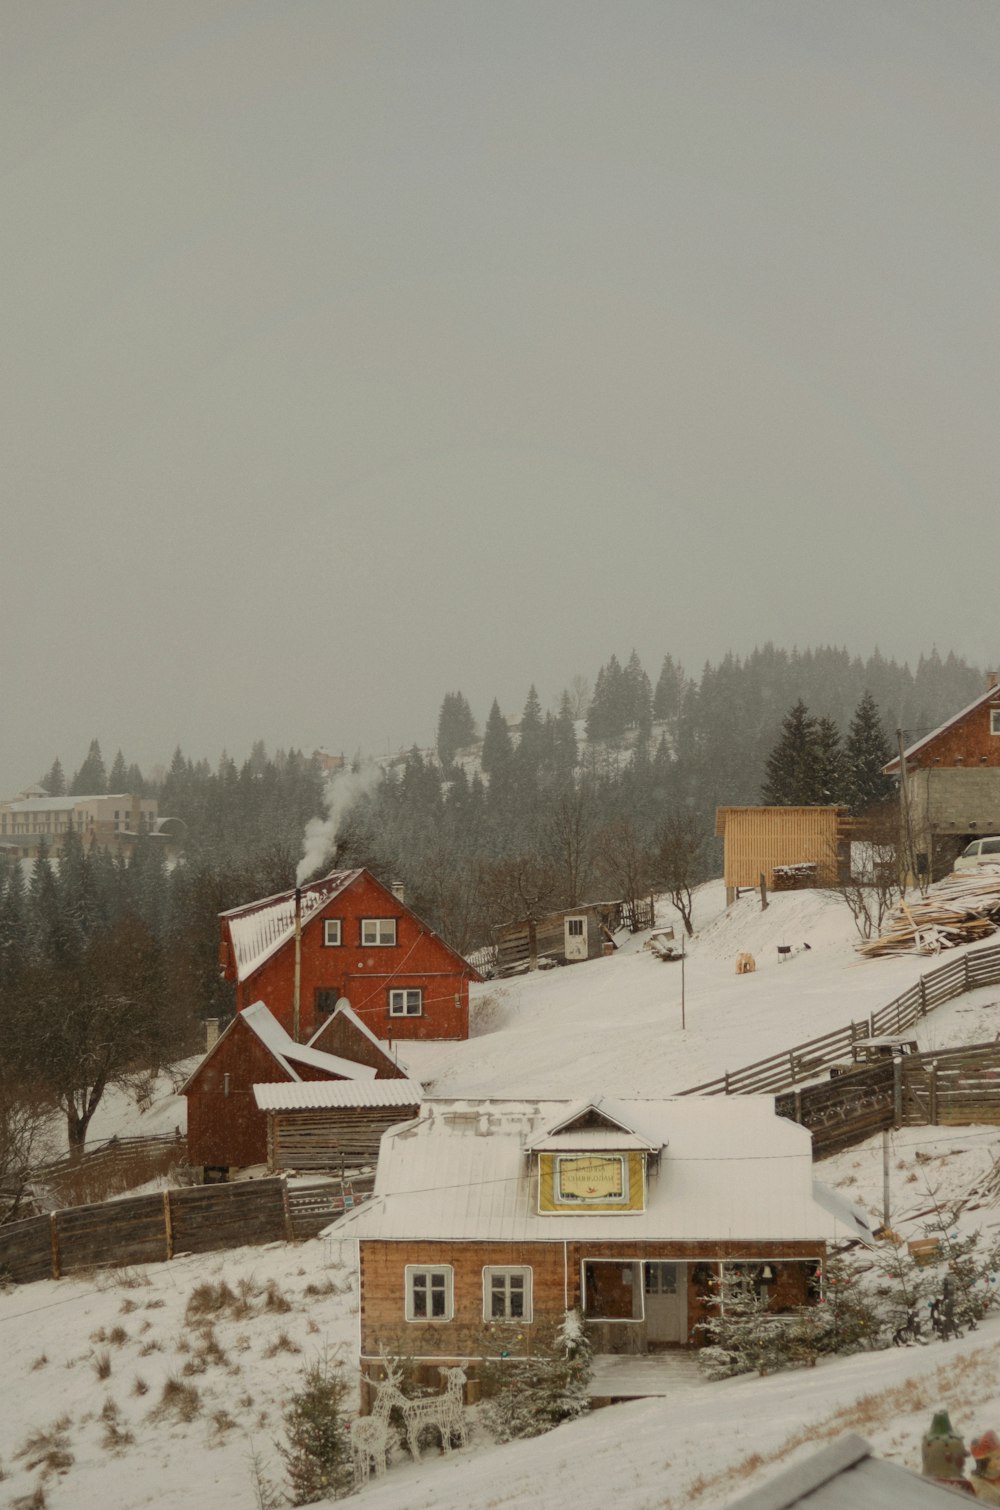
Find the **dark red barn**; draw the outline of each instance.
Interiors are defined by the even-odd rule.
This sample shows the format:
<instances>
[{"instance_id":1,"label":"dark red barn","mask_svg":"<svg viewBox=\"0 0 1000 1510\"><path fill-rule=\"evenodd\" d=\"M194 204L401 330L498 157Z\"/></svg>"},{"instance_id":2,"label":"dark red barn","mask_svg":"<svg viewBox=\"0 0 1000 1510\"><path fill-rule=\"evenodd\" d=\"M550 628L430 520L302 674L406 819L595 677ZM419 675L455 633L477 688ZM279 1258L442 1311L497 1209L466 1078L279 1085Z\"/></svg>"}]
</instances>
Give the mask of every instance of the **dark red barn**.
<instances>
[{"instance_id":1,"label":"dark red barn","mask_svg":"<svg viewBox=\"0 0 1000 1510\"><path fill-rule=\"evenodd\" d=\"M267 1160L267 1118L258 1108L253 1093L253 1084L325 1080L374 1080L379 1072L373 1065L363 1064L293 1041L261 1001L239 1012L181 1089L188 1102L188 1157L191 1164L219 1170L262 1164Z\"/></svg>"},{"instance_id":2,"label":"dark red barn","mask_svg":"<svg viewBox=\"0 0 1000 1510\"><path fill-rule=\"evenodd\" d=\"M483 977L367 869L334 872L317 882L221 913L220 964L226 979L236 983L237 1009L262 1000L288 1033L299 1041L311 1039L343 998L377 1039L464 1039L468 1037L468 986Z\"/></svg>"}]
</instances>

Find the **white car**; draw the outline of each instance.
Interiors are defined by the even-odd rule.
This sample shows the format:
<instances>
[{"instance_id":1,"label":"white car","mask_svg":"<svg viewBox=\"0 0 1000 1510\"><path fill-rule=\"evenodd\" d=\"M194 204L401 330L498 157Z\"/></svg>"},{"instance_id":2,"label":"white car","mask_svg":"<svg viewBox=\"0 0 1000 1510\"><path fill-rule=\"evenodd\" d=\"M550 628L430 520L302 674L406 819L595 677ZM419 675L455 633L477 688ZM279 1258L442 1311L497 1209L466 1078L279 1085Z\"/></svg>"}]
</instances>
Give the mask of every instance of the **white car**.
<instances>
[{"instance_id":1,"label":"white car","mask_svg":"<svg viewBox=\"0 0 1000 1510\"><path fill-rule=\"evenodd\" d=\"M955 861L953 868L955 872L974 870L983 865L1000 866L1000 836L986 836L969 842L966 848Z\"/></svg>"}]
</instances>

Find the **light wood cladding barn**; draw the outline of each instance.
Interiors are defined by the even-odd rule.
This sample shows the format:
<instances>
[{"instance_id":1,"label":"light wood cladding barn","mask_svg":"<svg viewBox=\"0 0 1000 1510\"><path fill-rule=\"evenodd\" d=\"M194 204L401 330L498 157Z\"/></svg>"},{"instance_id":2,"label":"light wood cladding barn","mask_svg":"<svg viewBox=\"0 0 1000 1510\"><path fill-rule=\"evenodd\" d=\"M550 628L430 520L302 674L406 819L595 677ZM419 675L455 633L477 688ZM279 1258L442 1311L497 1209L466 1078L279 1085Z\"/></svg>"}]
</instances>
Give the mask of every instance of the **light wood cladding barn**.
<instances>
[{"instance_id":1,"label":"light wood cladding barn","mask_svg":"<svg viewBox=\"0 0 1000 1510\"><path fill-rule=\"evenodd\" d=\"M849 857L849 845L847 835L848 813L846 808L838 805L817 806L766 806L718 807L716 815L716 835L724 840L724 877L728 902L733 901L737 888L757 887L762 874L769 889L775 887L775 870L799 866L816 866L808 884L834 886Z\"/></svg>"}]
</instances>

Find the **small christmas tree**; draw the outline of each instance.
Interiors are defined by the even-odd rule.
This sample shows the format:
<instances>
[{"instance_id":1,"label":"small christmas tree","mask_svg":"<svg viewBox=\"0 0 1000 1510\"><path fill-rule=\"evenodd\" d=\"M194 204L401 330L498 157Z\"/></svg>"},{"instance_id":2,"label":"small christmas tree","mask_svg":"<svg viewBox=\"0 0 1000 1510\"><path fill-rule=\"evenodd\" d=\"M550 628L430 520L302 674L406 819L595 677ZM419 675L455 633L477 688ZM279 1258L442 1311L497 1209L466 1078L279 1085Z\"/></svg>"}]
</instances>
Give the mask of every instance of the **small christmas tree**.
<instances>
[{"instance_id":1,"label":"small christmas tree","mask_svg":"<svg viewBox=\"0 0 1000 1510\"><path fill-rule=\"evenodd\" d=\"M340 1418L346 1389L342 1374L325 1358L309 1366L301 1389L291 1397L283 1415L287 1445L278 1447L285 1464L292 1504L300 1506L338 1498L349 1492L354 1482L349 1439Z\"/></svg>"},{"instance_id":2,"label":"small christmas tree","mask_svg":"<svg viewBox=\"0 0 1000 1510\"><path fill-rule=\"evenodd\" d=\"M585 1413L590 1409L588 1387L592 1371L592 1349L577 1311L567 1313L549 1346L544 1346L523 1357L499 1357L484 1368L484 1386L491 1396L482 1407L481 1421L498 1442L541 1435L561 1423Z\"/></svg>"}]
</instances>

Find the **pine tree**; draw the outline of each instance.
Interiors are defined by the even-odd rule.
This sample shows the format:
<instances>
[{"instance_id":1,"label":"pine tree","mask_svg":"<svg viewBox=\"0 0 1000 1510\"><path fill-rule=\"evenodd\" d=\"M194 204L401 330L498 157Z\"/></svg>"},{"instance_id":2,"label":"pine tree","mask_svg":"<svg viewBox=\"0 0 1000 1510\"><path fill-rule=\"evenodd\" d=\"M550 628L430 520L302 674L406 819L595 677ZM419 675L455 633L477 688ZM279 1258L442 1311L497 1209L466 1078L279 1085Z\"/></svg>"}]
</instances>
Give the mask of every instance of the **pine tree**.
<instances>
[{"instance_id":1,"label":"pine tree","mask_svg":"<svg viewBox=\"0 0 1000 1510\"><path fill-rule=\"evenodd\" d=\"M833 720L823 716L816 723L816 754L818 799L821 803L836 804L844 802L846 798L846 773L844 753L840 741L840 733Z\"/></svg>"},{"instance_id":2,"label":"pine tree","mask_svg":"<svg viewBox=\"0 0 1000 1510\"><path fill-rule=\"evenodd\" d=\"M571 777L576 767L578 751L575 727L570 696L568 692L563 692L553 731L552 752L552 760L554 772L557 779Z\"/></svg>"},{"instance_id":3,"label":"pine tree","mask_svg":"<svg viewBox=\"0 0 1000 1510\"><path fill-rule=\"evenodd\" d=\"M516 758L519 771L522 776L536 777L545 754L545 732L540 703L535 686L532 683L522 712Z\"/></svg>"},{"instance_id":4,"label":"pine tree","mask_svg":"<svg viewBox=\"0 0 1000 1510\"><path fill-rule=\"evenodd\" d=\"M346 1388L342 1375L327 1361L313 1363L307 1371L303 1385L290 1399L284 1411L284 1424L288 1445L278 1446L285 1463L293 1505L300 1506L343 1497L352 1487L352 1467L349 1437L341 1419L345 1401Z\"/></svg>"},{"instance_id":5,"label":"pine tree","mask_svg":"<svg viewBox=\"0 0 1000 1510\"><path fill-rule=\"evenodd\" d=\"M796 806L815 805L823 801L820 779L820 768L816 720L800 698L783 720L781 736L766 761L766 776L761 795L764 804L775 806Z\"/></svg>"},{"instance_id":6,"label":"pine tree","mask_svg":"<svg viewBox=\"0 0 1000 1510\"><path fill-rule=\"evenodd\" d=\"M494 699L485 727L481 758L482 770L492 778L504 775L509 771L513 755L513 745L507 723L500 709L498 701Z\"/></svg>"},{"instance_id":7,"label":"pine tree","mask_svg":"<svg viewBox=\"0 0 1000 1510\"><path fill-rule=\"evenodd\" d=\"M627 726L638 730L640 741L648 739L652 729L652 707L653 695L650 680L642 665L634 648L624 671L624 687L627 705Z\"/></svg>"},{"instance_id":8,"label":"pine tree","mask_svg":"<svg viewBox=\"0 0 1000 1510\"><path fill-rule=\"evenodd\" d=\"M66 783L62 765L58 757L57 757L49 771L40 784L44 787L50 796L57 797L65 795L66 791Z\"/></svg>"},{"instance_id":9,"label":"pine tree","mask_svg":"<svg viewBox=\"0 0 1000 1510\"><path fill-rule=\"evenodd\" d=\"M657 682L653 700L653 716L658 721L672 723L679 717L684 691L684 676L681 667L674 663L669 653L664 659Z\"/></svg>"},{"instance_id":10,"label":"pine tree","mask_svg":"<svg viewBox=\"0 0 1000 1510\"><path fill-rule=\"evenodd\" d=\"M72 795L104 795L107 791L107 782L106 771L98 740L91 741L86 759L74 777L70 790Z\"/></svg>"},{"instance_id":11,"label":"pine tree","mask_svg":"<svg viewBox=\"0 0 1000 1510\"><path fill-rule=\"evenodd\" d=\"M128 784L128 770L121 748L116 753L114 761L107 779L108 791L114 794L125 794L129 791Z\"/></svg>"},{"instance_id":12,"label":"pine tree","mask_svg":"<svg viewBox=\"0 0 1000 1510\"><path fill-rule=\"evenodd\" d=\"M859 815L887 800L892 792L893 786L892 779L882 774L882 768L891 758L891 748L883 726L879 711L871 692L866 689L854 712L844 749L846 799L853 815Z\"/></svg>"},{"instance_id":13,"label":"pine tree","mask_svg":"<svg viewBox=\"0 0 1000 1510\"><path fill-rule=\"evenodd\" d=\"M436 746L442 766L450 766L458 751L474 743L476 738L476 729L470 706L464 695L460 692L445 693L439 714Z\"/></svg>"}]
</instances>

